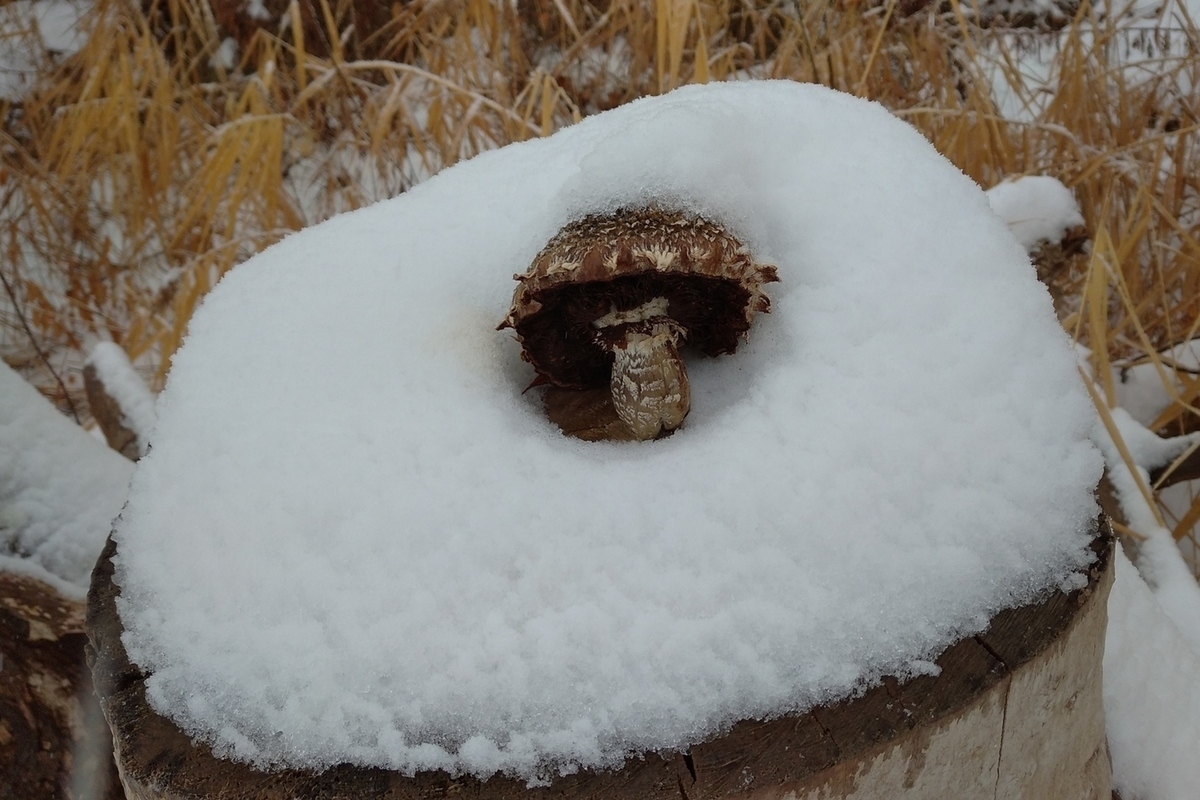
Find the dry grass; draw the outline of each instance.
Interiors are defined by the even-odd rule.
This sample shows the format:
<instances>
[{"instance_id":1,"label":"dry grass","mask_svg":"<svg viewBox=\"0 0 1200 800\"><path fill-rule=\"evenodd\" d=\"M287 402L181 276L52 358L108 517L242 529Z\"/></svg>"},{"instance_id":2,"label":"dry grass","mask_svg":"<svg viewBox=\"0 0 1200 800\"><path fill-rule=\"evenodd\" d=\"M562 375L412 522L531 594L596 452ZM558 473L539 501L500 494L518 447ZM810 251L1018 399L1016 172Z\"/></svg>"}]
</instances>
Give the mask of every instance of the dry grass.
<instances>
[{"instance_id":1,"label":"dry grass","mask_svg":"<svg viewBox=\"0 0 1200 800\"><path fill-rule=\"evenodd\" d=\"M474 0L394 4L391 20L368 33L354 27L349 0L291 5L279 30L244 33L236 65L221 63L222 33L206 0L159 0L148 13L124 0L97 0L93 34L82 51L56 65L20 102L1 105L0 226L3 242L0 352L65 407L80 397L79 356L95 338L113 338L161 384L194 307L225 271L283 235L339 211L390 196L461 158L516 140L544 135L591 113L684 84L748 76L813 81L881 101L925 133L938 149L984 186L1021 173L1052 174L1076 191L1095 241L1090 256L1069 259L1044 277L1059 301L1065 328L1092 349L1108 403L1117 391L1109 367L1152 361L1177 399L1155 424L1163 431L1197 427L1200 379L1157 354L1196 335L1200 313L1200 156L1195 143L1199 112L1187 87L1200 86L1195 27L1185 20L1167 52L1154 38L1148 78L1116 65L1138 37L1099 22L1071 25L1056 34L1008 34L971 25L969 10L951 1L948 12L902 15L897 0L792 3L743 0L525 0L518 4ZM1019 70L1023 54L1045 47L1059 88L1051 97ZM1200 516L1199 500L1170 522L1183 535ZM1027 109L1017 113L996 103L997 83Z\"/></svg>"}]
</instances>

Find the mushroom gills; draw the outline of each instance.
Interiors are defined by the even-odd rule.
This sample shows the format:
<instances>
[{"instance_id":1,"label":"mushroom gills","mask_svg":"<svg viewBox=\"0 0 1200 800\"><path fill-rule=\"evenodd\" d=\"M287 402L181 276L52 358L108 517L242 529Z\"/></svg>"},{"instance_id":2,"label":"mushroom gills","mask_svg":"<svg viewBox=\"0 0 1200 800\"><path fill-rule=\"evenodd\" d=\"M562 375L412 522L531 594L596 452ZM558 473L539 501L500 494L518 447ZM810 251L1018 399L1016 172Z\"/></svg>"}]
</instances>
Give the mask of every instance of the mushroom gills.
<instances>
[{"instance_id":1,"label":"mushroom gills","mask_svg":"<svg viewBox=\"0 0 1200 800\"><path fill-rule=\"evenodd\" d=\"M602 344L613 353L614 358L610 379L610 389L615 410L619 417L639 440L653 439L680 426L690 409L690 390L685 366L677 348L687 332L666 314L669 303L663 298L656 298L632 310L611 312L593 322Z\"/></svg>"}]
</instances>

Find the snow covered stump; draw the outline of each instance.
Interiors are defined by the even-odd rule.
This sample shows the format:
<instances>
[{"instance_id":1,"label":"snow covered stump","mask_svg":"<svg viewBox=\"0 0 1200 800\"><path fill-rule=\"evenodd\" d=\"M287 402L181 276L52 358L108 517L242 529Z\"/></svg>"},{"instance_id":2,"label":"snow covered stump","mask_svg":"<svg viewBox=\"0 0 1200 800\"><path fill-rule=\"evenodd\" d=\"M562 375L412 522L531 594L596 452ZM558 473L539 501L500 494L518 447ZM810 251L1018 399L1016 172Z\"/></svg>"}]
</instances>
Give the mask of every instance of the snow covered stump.
<instances>
[{"instance_id":1,"label":"snow covered stump","mask_svg":"<svg viewBox=\"0 0 1200 800\"><path fill-rule=\"evenodd\" d=\"M773 797L850 796L1106 797L1109 780L1099 688L1109 545L1094 540L1100 458L1088 439L1094 416L1048 298L1020 246L975 186L883 108L820 88L784 82L693 87L594 117L552 137L498 150L447 171L403 196L294 235L228 275L206 300L173 364L148 454L138 463L128 503L93 577L89 620L97 678L132 797L437 796ZM618 292L574 320L608 352L637 346L646 363L612 366L609 393L646 441L580 441L549 421L513 334L494 330L513 300L510 276L527 268L564 227L632 209L665 209L729 233L769 294L731 356L706 357L695 322L666 293Z\"/></svg>"},{"instance_id":2,"label":"snow covered stump","mask_svg":"<svg viewBox=\"0 0 1200 800\"><path fill-rule=\"evenodd\" d=\"M408 800L459 795L482 798L610 798L614 800L668 800L706 798L904 798L938 800L951 797L1026 800L1030 798L1110 798L1111 768L1106 744L1100 672L1108 596L1113 574L1111 537L1101 538L1087 587L1070 592L1057 591L1040 604L1000 612L985 632L955 644L936 659L941 675L919 677L902 684L891 677L861 696L769 721L741 721L725 734L676 754L649 754L613 771L582 771L537 788L507 777L478 778L425 771L410 777L394 771L342 764L322 773L293 769L270 771L218 758L148 706L144 675L129 661L122 645L111 574L112 544L101 561L90 609L97 681L114 734L115 753L129 800L192 800L198 798L273 800L326 797L374 797Z\"/></svg>"}]
</instances>

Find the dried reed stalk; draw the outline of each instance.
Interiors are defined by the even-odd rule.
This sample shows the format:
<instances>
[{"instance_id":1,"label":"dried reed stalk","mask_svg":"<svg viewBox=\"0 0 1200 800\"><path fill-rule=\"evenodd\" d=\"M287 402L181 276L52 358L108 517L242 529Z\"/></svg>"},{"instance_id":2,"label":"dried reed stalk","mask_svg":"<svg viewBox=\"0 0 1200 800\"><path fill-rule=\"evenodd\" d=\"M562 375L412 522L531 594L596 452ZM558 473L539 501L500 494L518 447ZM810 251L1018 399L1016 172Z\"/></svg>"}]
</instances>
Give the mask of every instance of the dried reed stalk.
<instances>
[{"instance_id":1,"label":"dried reed stalk","mask_svg":"<svg viewBox=\"0 0 1200 800\"><path fill-rule=\"evenodd\" d=\"M1113 370L1149 359L1175 400L1154 423L1162 432L1199 428L1200 379L1158 354L1197 334L1200 309L1200 162L1194 132L1200 119L1190 87L1200 85L1195 25L1182 19L1173 43L1082 16L1054 34L975 27L970 6L954 2L943 16L934 4L824 0L801 4L746 0L522 0L517 5L477 0L394 4L389 18L369 31L353 0L292 3L266 24L219 29L232 5L204 0L157 0L144 8L128 0L98 0L91 21L94 31L80 52L47 69L19 101L1 102L0 223L11 302L0 306L0 353L62 404L81 394L82 350L93 337L112 338L162 382L194 308L225 271L287 233L335 213L391 196L459 159L517 140L548 134L591 113L687 83L758 77L817 82L879 101L920 129L940 151L983 186L1022 172L1056 175L1077 193L1096 247L1051 275L1067 329L1093 348L1106 404L1114 400ZM1043 48L1055 91L1022 70L1036 49ZM1174 523L1188 535L1200 515L1198 499ZM1148 59L1142 75L1119 65L1130 51ZM237 33L238 51L230 54L229 33Z\"/></svg>"}]
</instances>

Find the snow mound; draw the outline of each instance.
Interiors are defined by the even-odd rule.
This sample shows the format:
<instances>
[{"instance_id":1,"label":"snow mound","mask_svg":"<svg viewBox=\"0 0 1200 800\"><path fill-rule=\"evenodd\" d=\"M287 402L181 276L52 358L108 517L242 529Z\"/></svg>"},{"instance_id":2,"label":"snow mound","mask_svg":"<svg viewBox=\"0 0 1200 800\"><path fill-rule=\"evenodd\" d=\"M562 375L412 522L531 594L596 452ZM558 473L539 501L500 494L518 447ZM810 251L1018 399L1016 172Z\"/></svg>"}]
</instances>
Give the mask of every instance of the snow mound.
<instances>
[{"instance_id":1,"label":"snow mound","mask_svg":"<svg viewBox=\"0 0 1200 800\"><path fill-rule=\"evenodd\" d=\"M633 753L684 748L744 718L769 717L842 697L888 674L926 673L942 648L984 627L991 615L1074 579L1084 565L1101 459L1087 439L1094 416L1076 375L1073 355L1025 255L978 188L883 107L808 84L751 82L691 87L595 116L550 138L502 148L451 169L401 196L294 235L227 275L197 312L158 405L158 424L117 532L120 608L131 658L147 672L150 703L227 758L319 769L344 761L411 771L432 769L541 778L583 767L615 767ZM545 417L512 334L497 331L520 273L562 224L588 212L653 201L691 208L736 230L758 261L778 265L781 282L767 287L773 303L734 356L691 359L692 413L673 437L648 443L587 443L563 437Z\"/></svg>"},{"instance_id":2,"label":"snow mound","mask_svg":"<svg viewBox=\"0 0 1200 800\"><path fill-rule=\"evenodd\" d=\"M0 361L0 568L45 576L30 570L37 567L73 585L77 594L86 589L92 568L125 499L134 465L61 414L27 382Z\"/></svg>"},{"instance_id":3,"label":"snow mound","mask_svg":"<svg viewBox=\"0 0 1200 800\"><path fill-rule=\"evenodd\" d=\"M1007 179L985 192L991 207L1009 226L1013 234L1027 251L1031 251L1042 242L1059 242L1070 229L1083 225L1085 221L1073 193L1057 179L1047 176L1025 176L1013 179Z\"/></svg>"}]
</instances>

